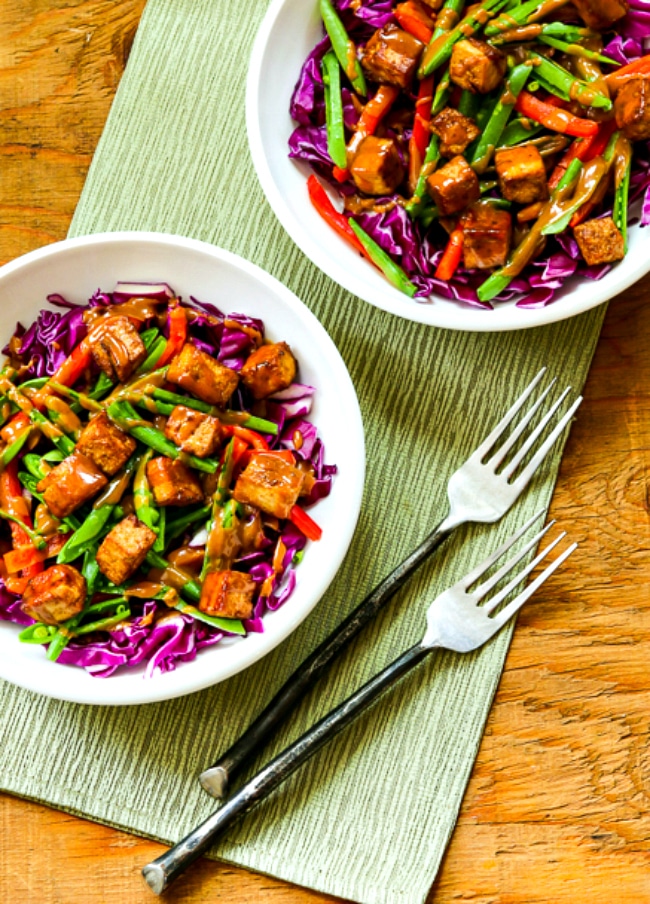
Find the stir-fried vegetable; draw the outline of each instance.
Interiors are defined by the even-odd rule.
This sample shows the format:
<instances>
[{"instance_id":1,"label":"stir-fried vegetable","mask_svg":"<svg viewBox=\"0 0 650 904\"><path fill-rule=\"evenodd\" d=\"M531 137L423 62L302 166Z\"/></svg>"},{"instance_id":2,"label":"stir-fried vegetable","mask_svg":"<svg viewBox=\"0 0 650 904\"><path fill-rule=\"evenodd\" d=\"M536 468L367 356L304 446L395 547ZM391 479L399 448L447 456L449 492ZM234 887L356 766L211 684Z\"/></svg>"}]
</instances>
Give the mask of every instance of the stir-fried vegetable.
<instances>
[{"instance_id":1,"label":"stir-fried vegetable","mask_svg":"<svg viewBox=\"0 0 650 904\"><path fill-rule=\"evenodd\" d=\"M613 4L603 0L531 0L520 5L509 0L490 0L466 6L462 0L449 0L439 9L425 0L354 0L322 0L320 7L326 36L306 61L292 98L291 113L299 124L290 140L290 156L309 162L336 192L327 194L313 175L308 182L309 198L322 217L351 246L364 253L404 294L425 302L434 294L482 306L514 298L521 304L547 304L567 276L585 274L598 278L627 252L629 205L643 195L641 226L650 222L650 56L643 54L643 3ZM571 196L562 200L563 214L537 227L537 221L574 161L585 164L585 176L570 185ZM500 274L528 232L539 237L523 268L505 280ZM614 163L604 155L614 132L620 135ZM322 84L314 73L322 70Z\"/></svg>"},{"instance_id":2,"label":"stir-fried vegetable","mask_svg":"<svg viewBox=\"0 0 650 904\"><path fill-rule=\"evenodd\" d=\"M171 668L224 636L262 630L261 615L284 602L294 586L293 569L306 542L320 538L320 528L303 507L328 494L335 467L324 464L322 444L308 418L314 389L297 382L297 361L286 342L265 342L262 322L239 315L226 316L209 304L182 302L167 286L117 286L113 293L97 293L87 306L74 306L54 295L48 299L66 313L44 312L26 332L20 329L8 347L8 359L0 374L0 390L11 410L0 434L0 529L4 533L0 578L0 618L25 625L20 641L45 646L48 659L85 667L105 677L117 668L147 662L149 671Z\"/></svg>"}]
</instances>

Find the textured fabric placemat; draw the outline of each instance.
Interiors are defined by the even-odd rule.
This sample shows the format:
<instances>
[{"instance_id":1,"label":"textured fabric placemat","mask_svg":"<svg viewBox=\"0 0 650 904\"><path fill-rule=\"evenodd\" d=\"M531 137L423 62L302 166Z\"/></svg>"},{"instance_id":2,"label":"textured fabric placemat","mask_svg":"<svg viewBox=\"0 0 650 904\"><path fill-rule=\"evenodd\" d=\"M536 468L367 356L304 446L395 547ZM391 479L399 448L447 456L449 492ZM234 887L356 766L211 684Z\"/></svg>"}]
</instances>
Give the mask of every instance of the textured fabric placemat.
<instances>
[{"instance_id":1,"label":"textured fabric placemat","mask_svg":"<svg viewBox=\"0 0 650 904\"><path fill-rule=\"evenodd\" d=\"M255 666L215 688L175 701L136 708L95 708L58 702L1 684L0 738L1 786L8 791L166 842L180 838L215 807L198 786L196 775L241 732L299 662L390 569L446 514L446 480L542 364L578 389L585 379L604 313L604 307L562 324L509 334L463 334L427 328L378 311L342 290L309 263L279 226L259 188L247 150L244 121L246 62L267 3L242 5L225 0L150 0L71 228L71 235L126 229L165 231L195 237L235 251L270 271L300 296L321 320L342 353L358 391L367 439L367 480L361 518L350 552L336 580L314 613L286 643ZM231 862L364 904L415 904L425 899L454 826L510 639L507 631L478 653L461 659L449 653L436 654L319 754L226 837L213 853ZM500 527L463 529L415 578L307 699L276 750L421 636L425 604L550 497L560 458L560 450L537 481Z\"/></svg>"}]
</instances>

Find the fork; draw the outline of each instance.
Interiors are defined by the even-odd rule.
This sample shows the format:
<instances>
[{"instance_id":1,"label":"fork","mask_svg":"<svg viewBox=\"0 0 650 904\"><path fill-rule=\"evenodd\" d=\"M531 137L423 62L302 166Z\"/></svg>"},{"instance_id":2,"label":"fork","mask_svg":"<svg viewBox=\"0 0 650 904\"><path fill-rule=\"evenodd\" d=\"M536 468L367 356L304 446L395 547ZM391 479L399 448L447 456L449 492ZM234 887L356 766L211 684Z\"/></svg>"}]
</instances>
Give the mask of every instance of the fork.
<instances>
[{"instance_id":1,"label":"fork","mask_svg":"<svg viewBox=\"0 0 650 904\"><path fill-rule=\"evenodd\" d=\"M546 399L555 382L550 383L498 448L494 447L541 381L546 369L542 368L480 446L451 477L448 486L449 514L404 561L399 564L295 670L268 705L233 745L199 777L202 787L216 799L227 797L231 778L260 748L303 698L331 663L388 602L423 561L459 526L468 522L496 522L507 512L523 491L555 442L572 418L582 399L578 397L524 465L525 460L570 391L566 389L548 410L517 451L512 450Z\"/></svg>"},{"instance_id":2,"label":"fork","mask_svg":"<svg viewBox=\"0 0 650 904\"><path fill-rule=\"evenodd\" d=\"M482 646L507 623L532 595L577 547L575 542L552 560L534 580L513 599L502 606L509 595L538 564L543 561L565 536L564 531L520 571L507 581L507 576L547 532L554 522L550 522L499 568L478 586L473 587L498 561L544 512L539 512L483 562L434 600L426 614L427 626L422 640L410 648L317 723L271 761L199 826L164 854L143 868L142 874L152 891L159 895L188 867L204 853L227 828L265 798L303 763L365 710L385 691L411 670L435 649L440 648L466 653ZM484 599L503 579L508 582L489 598Z\"/></svg>"}]
</instances>

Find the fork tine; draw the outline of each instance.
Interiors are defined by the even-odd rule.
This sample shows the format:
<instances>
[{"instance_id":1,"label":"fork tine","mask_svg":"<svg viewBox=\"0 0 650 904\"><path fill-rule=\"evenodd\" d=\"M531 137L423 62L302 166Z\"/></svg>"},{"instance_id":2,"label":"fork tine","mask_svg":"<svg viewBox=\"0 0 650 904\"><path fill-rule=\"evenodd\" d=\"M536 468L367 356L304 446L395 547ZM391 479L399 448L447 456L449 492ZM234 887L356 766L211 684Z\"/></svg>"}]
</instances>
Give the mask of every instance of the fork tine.
<instances>
[{"instance_id":1,"label":"fork tine","mask_svg":"<svg viewBox=\"0 0 650 904\"><path fill-rule=\"evenodd\" d=\"M534 390L542 378L547 369L544 366L537 374L511 407L483 442L473 453L472 458L482 458L489 452L491 448Z\"/></svg>"},{"instance_id":2,"label":"fork tine","mask_svg":"<svg viewBox=\"0 0 650 904\"><path fill-rule=\"evenodd\" d=\"M521 571L516 575L491 599L482 608L488 614L495 610L498 606L523 579L544 559L567 534L563 532L548 545ZM535 539L541 538L543 531ZM524 553L517 558L522 559ZM516 563L513 558L513 568Z\"/></svg>"},{"instance_id":3,"label":"fork tine","mask_svg":"<svg viewBox=\"0 0 650 904\"><path fill-rule=\"evenodd\" d=\"M551 563L547 567L539 576L526 587L524 591L520 594L498 613L494 616L492 620L495 624L495 631L502 627L524 604L559 566L574 552L578 545L577 543L573 543Z\"/></svg>"},{"instance_id":4,"label":"fork tine","mask_svg":"<svg viewBox=\"0 0 650 904\"><path fill-rule=\"evenodd\" d=\"M570 390L568 386L545 415L537 426L526 440L520 449L509 463L502 473L503 478L508 480L516 470L538 438L542 433L555 413L564 401Z\"/></svg>"},{"instance_id":5,"label":"fork tine","mask_svg":"<svg viewBox=\"0 0 650 904\"><path fill-rule=\"evenodd\" d=\"M528 552L536 546L539 541L548 531L555 522L551 521L526 543L527 544L506 562L487 580L472 591L472 595L477 601L483 598L506 575L526 556Z\"/></svg>"},{"instance_id":6,"label":"fork tine","mask_svg":"<svg viewBox=\"0 0 650 904\"><path fill-rule=\"evenodd\" d=\"M490 461L496 469L519 438L538 410L543 403L556 382L555 377L546 388L541 395L526 413L499 448L496 449L488 461Z\"/></svg>"},{"instance_id":7,"label":"fork tine","mask_svg":"<svg viewBox=\"0 0 650 904\"><path fill-rule=\"evenodd\" d=\"M543 515L545 510L543 508L530 518L515 534L510 537L494 552L489 557L479 564L471 571L457 582L456 587L461 588L466 591L474 583L518 540L539 517Z\"/></svg>"},{"instance_id":8,"label":"fork tine","mask_svg":"<svg viewBox=\"0 0 650 904\"><path fill-rule=\"evenodd\" d=\"M513 484L518 493L524 489L541 463L545 458L550 449L572 418L583 399L580 395L573 403L569 409L561 419L547 438L534 455L526 467Z\"/></svg>"}]
</instances>

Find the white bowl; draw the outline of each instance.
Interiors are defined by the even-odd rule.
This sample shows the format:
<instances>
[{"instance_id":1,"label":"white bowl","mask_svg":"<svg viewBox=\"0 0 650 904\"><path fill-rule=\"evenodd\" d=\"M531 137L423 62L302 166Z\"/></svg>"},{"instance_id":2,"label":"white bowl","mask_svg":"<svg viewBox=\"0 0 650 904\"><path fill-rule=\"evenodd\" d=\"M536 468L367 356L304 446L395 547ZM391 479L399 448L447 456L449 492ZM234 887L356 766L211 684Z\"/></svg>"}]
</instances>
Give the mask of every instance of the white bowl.
<instances>
[{"instance_id":1,"label":"white bowl","mask_svg":"<svg viewBox=\"0 0 650 904\"><path fill-rule=\"evenodd\" d=\"M85 303L98 288L111 290L117 281L165 281L185 298L193 296L212 303L225 312L241 312L263 319L269 339L288 341L299 362L301 380L318 388L310 418L317 426L325 446L327 462L338 465L330 496L318 502L313 515L324 530L320 542L308 543L304 558L296 570L297 583L294 593L281 608L264 616L264 632L202 650L192 662L181 664L175 671L145 679L142 670L125 669L106 679L92 677L84 669L48 662L42 648L18 642L19 627L0 621L0 678L45 695L74 702L96 704L142 704L187 694L220 682L254 663L284 640L313 609L336 574L351 541L361 504L365 464L363 430L356 394L343 361L331 339L315 317L298 298L274 278L247 261L208 244L176 236L148 233L112 233L69 240L42 248L0 268L0 339L4 346L19 319L26 327L46 305L46 295L56 292L77 303Z\"/></svg>"},{"instance_id":2,"label":"white bowl","mask_svg":"<svg viewBox=\"0 0 650 904\"><path fill-rule=\"evenodd\" d=\"M640 226L630 229L629 253L600 281L571 279L548 307L534 309L517 308L514 303L501 303L493 310L483 310L435 296L428 302L412 300L395 289L368 263L357 255L345 241L338 237L314 210L307 195L306 182L311 171L308 165L289 159L287 142L295 126L289 115L290 99L303 62L322 36L317 0L273 0L261 25L253 49L248 75L246 103L248 138L254 165L266 196L276 215L293 240L316 266L347 290L379 308L410 320L439 327L470 331L502 331L534 327L571 317L603 303L628 287L650 271L650 257Z\"/></svg>"}]
</instances>

